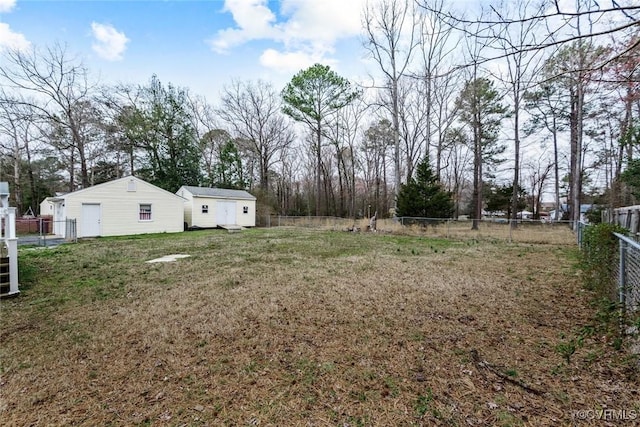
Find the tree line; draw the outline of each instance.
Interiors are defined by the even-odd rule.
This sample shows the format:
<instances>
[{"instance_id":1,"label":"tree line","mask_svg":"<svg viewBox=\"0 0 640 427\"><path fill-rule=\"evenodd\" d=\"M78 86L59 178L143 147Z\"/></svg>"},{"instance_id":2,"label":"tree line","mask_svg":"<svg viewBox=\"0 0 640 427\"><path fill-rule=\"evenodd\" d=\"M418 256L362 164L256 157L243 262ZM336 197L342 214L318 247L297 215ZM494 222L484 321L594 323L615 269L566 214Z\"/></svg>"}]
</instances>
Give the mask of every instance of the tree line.
<instances>
[{"instance_id":1,"label":"tree line","mask_svg":"<svg viewBox=\"0 0 640 427\"><path fill-rule=\"evenodd\" d=\"M133 174L174 193L182 184L247 189L258 197L259 214L361 216L384 217L395 214L432 217L469 215L475 228L485 210L501 210L513 218L526 206L537 216L545 193L558 205L568 203L570 219L578 220L581 202L597 202L611 207L634 203L640 167L634 156L640 137L639 7L615 5L607 9L592 1L577 0L571 10L561 10L555 2L494 3L472 20L448 8L444 0L382 0L369 2L362 13L363 49L372 63L370 81L349 81L326 65L316 64L295 74L283 89L267 81L229 81L215 104L183 87L160 81L156 75L144 83L102 85L92 79L90 70L63 45L36 47L28 51L5 50L0 61L0 175L12 185L12 203L20 213L37 212L41 200L56 193L72 191Z\"/></svg>"}]
</instances>

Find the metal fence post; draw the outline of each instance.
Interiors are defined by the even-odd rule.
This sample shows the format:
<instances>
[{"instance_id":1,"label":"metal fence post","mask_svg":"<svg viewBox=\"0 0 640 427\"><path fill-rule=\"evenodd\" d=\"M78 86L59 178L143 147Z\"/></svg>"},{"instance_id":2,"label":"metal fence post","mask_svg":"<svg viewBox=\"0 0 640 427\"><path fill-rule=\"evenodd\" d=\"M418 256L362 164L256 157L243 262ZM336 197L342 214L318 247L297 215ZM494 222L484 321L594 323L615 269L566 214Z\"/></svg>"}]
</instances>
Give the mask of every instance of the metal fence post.
<instances>
[{"instance_id":1,"label":"metal fence post","mask_svg":"<svg viewBox=\"0 0 640 427\"><path fill-rule=\"evenodd\" d=\"M618 281L619 301L621 309L624 312L626 304L625 302L626 298L626 243L623 239L619 239L619 274Z\"/></svg>"},{"instance_id":2,"label":"metal fence post","mask_svg":"<svg viewBox=\"0 0 640 427\"><path fill-rule=\"evenodd\" d=\"M583 237L584 229L585 225L581 222L578 222L577 225L577 233L578 245L579 249L582 249L583 243Z\"/></svg>"}]
</instances>

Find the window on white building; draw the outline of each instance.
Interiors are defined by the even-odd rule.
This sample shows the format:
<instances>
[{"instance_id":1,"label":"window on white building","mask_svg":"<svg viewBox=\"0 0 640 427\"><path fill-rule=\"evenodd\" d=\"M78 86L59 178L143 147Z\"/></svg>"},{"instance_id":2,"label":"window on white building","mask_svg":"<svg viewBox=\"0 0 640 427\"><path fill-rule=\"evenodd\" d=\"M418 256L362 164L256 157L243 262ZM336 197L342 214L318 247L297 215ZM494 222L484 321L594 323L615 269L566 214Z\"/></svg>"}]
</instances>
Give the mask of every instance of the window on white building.
<instances>
[{"instance_id":1,"label":"window on white building","mask_svg":"<svg viewBox=\"0 0 640 427\"><path fill-rule=\"evenodd\" d=\"M151 204L140 204L139 207L139 220L142 221L151 221L152 219L152 209Z\"/></svg>"},{"instance_id":2,"label":"window on white building","mask_svg":"<svg viewBox=\"0 0 640 427\"><path fill-rule=\"evenodd\" d=\"M202 205L201 211L203 214L207 214L209 210L208 205Z\"/></svg>"}]
</instances>

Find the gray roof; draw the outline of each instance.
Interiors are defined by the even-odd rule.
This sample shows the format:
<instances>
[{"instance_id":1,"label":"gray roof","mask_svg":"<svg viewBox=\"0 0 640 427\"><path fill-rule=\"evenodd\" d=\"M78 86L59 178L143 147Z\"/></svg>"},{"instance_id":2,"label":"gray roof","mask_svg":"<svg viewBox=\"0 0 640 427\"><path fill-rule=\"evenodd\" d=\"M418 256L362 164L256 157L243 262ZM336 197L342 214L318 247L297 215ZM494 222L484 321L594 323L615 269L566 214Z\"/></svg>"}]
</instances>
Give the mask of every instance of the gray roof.
<instances>
[{"instance_id":1,"label":"gray roof","mask_svg":"<svg viewBox=\"0 0 640 427\"><path fill-rule=\"evenodd\" d=\"M235 199L252 200L256 200L256 197L255 197L246 191L242 190L237 190L216 188L204 187L186 186L181 187L184 188L195 196L204 197Z\"/></svg>"}]
</instances>

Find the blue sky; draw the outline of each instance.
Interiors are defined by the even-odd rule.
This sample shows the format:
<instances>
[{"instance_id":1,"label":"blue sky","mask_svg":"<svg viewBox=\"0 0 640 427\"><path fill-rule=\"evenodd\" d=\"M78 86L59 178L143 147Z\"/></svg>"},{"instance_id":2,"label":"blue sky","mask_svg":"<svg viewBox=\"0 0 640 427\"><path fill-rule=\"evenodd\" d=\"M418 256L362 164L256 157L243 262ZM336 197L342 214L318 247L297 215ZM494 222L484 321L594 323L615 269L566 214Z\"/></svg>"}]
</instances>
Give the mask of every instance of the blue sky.
<instances>
[{"instance_id":1,"label":"blue sky","mask_svg":"<svg viewBox=\"0 0 640 427\"><path fill-rule=\"evenodd\" d=\"M56 42L67 46L68 52L77 55L101 83L146 83L154 72L162 82L190 88L192 92L206 96L211 101L215 101L221 88L233 78L270 80L278 90L299 70L318 62L331 65L338 73L352 79L365 78L367 71L360 39L360 14L365 0L283 0L278 2L263 0L204 0L196 1L174 0L91 1L17 0L0 0L0 48L44 48Z\"/></svg>"}]
</instances>

